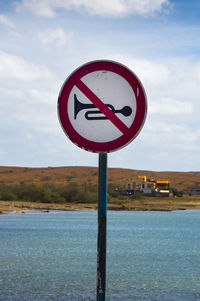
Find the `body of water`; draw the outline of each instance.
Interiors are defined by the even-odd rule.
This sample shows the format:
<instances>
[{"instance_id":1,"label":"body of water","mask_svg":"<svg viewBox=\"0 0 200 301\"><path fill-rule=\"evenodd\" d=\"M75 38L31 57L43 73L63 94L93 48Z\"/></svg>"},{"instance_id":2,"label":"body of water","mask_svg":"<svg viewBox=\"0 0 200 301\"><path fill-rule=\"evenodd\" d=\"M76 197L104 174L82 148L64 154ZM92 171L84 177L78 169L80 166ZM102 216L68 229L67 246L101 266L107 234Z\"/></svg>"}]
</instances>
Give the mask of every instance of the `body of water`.
<instances>
[{"instance_id":1,"label":"body of water","mask_svg":"<svg viewBox=\"0 0 200 301\"><path fill-rule=\"evenodd\" d=\"M66 300L70 301L87 300L96 300L96 272L97 244L97 211L70 211L68 212L60 212L21 214L13 214L0 216L0 300L5 301L9 300L24 301ZM195 301L200 300L200 211L153 212L108 212L107 259L107 281L106 300L121 301L135 300L156 301Z\"/></svg>"}]
</instances>

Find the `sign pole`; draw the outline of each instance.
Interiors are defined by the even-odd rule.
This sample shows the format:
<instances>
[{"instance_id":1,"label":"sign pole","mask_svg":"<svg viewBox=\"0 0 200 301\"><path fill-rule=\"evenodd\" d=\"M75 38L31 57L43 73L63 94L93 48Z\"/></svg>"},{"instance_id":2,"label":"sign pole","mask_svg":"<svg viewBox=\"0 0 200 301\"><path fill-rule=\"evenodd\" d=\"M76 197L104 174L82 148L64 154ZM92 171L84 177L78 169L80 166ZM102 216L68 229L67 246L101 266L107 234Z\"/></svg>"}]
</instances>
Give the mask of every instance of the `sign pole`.
<instances>
[{"instance_id":1,"label":"sign pole","mask_svg":"<svg viewBox=\"0 0 200 301\"><path fill-rule=\"evenodd\" d=\"M105 299L106 281L106 239L107 217L107 153L99 153L99 167L98 190L98 234L97 257L97 301L104 301Z\"/></svg>"},{"instance_id":2,"label":"sign pole","mask_svg":"<svg viewBox=\"0 0 200 301\"><path fill-rule=\"evenodd\" d=\"M145 121L147 110L147 103L145 91L140 81L135 74L125 66L117 62L106 60L96 60L82 65L69 75L62 87L58 99L58 112L61 125L65 133L71 141L84 150L99 154L98 205L98 228L97 263L97 301L105 301L106 279L106 239L107 217L107 153L118 150L125 146L137 137Z\"/></svg>"}]
</instances>

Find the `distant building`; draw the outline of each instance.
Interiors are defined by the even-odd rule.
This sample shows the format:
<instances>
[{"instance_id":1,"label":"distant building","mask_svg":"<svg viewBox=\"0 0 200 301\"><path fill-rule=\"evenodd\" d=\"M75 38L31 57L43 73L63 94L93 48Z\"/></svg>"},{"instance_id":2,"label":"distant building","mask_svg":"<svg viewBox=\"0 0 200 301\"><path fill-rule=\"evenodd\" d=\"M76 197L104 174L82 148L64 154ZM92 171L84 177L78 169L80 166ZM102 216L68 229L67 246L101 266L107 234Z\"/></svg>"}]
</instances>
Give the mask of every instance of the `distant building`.
<instances>
[{"instance_id":1,"label":"distant building","mask_svg":"<svg viewBox=\"0 0 200 301\"><path fill-rule=\"evenodd\" d=\"M137 180L135 182L132 178L128 180L128 181L125 186L125 189L124 189L120 192L125 195L130 195L135 193L138 191L146 195L157 196L170 196L170 183L169 181L149 179L148 180L146 176L138 176Z\"/></svg>"}]
</instances>

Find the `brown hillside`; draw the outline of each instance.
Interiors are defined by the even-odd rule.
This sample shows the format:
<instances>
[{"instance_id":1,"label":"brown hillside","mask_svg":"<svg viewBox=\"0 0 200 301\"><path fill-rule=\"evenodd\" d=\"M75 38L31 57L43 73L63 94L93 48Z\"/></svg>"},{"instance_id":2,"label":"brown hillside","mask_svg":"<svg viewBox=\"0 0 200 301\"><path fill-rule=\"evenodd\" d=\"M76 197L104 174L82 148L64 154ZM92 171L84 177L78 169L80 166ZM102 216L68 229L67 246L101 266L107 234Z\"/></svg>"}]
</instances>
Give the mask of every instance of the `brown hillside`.
<instances>
[{"instance_id":1,"label":"brown hillside","mask_svg":"<svg viewBox=\"0 0 200 301\"><path fill-rule=\"evenodd\" d=\"M10 167L0 166L0 184L10 184L8 185L25 183L29 184L34 183L38 185L43 185L49 183L62 186L68 184L72 182L85 183L97 183L98 179L98 167L80 167L76 166L72 167L54 167L40 168L18 167ZM164 172L146 171L118 168L108 168L108 183L111 183L123 186L129 178L137 179L137 175L145 175L149 178L152 178L160 180L168 180L171 182L171 186L180 189L186 189L190 186L195 185L200 185L200 172Z\"/></svg>"}]
</instances>

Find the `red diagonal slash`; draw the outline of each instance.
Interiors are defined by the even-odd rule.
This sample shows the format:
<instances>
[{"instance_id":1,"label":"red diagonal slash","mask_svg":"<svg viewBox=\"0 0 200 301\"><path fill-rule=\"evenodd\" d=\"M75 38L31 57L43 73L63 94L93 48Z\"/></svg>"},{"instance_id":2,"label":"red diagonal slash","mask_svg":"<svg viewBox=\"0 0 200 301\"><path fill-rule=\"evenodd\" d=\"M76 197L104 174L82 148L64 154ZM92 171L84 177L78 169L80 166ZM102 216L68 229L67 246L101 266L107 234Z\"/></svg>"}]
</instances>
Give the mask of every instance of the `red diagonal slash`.
<instances>
[{"instance_id":1,"label":"red diagonal slash","mask_svg":"<svg viewBox=\"0 0 200 301\"><path fill-rule=\"evenodd\" d=\"M75 85L76 85L79 90L87 96L87 97L111 122L124 134L130 129L112 112L90 89L80 80L78 80Z\"/></svg>"}]
</instances>

